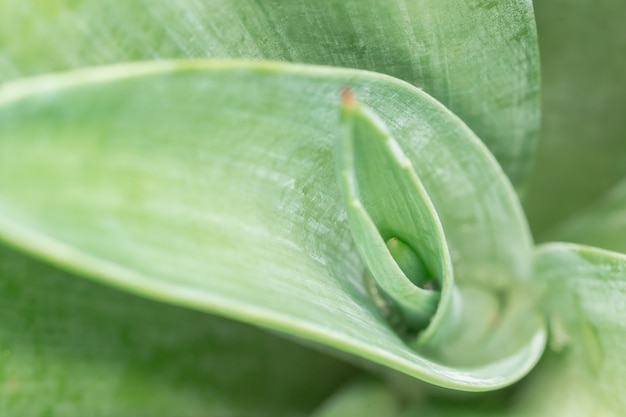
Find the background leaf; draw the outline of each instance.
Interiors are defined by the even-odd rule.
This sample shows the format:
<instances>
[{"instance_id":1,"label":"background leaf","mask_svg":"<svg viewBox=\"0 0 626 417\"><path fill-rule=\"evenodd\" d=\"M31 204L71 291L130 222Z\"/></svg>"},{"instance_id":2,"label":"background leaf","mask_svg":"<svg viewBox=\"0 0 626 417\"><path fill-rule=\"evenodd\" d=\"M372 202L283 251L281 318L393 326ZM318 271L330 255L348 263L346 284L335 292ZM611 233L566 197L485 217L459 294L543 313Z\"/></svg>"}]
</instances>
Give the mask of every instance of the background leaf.
<instances>
[{"instance_id":1,"label":"background leaf","mask_svg":"<svg viewBox=\"0 0 626 417\"><path fill-rule=\"evenodd\" d=\"M5 239L50 260L147 296L215 312L323 343L433 383L469 390L482 390L510 384L532 367L543 348L544 330L533 326L532 334L518 333L512 341L524 344L508 357L482 367L457 369L425 359L407 347L391 329L366 294L362 280L363 268L353 246L332 166L332 143L339 135L338 93L345 84L380 115L407 153L432 200L444 227L458 279L501 289L529 279L530 237L516 196L494 159L468 128L438 102L408 84L380 75L355 71L276 64L217 62L165 62L104 68L10 84L0 91L0 230Z\"/></svg>"},{"instance_id":2,"label":"background leaf","mask_svg":"<svg viewBox=\"0 0 626 417\"><path fill-rule=\"evenodd\" d=\"M494 362L517 353L522 345L535 336L542 323L537 315L533 316L533 301L529 289L523 283L523 277L512 274L492 277L478 274L459 275L455 282L449 248L437 213L411 162L384 124L372 110L360 103L348 92L344 92L341 115L346 134L338 142L337 163L338 174L353 239L368 271L365 281L371 297L390 322L417 351L443 363L460 367L467 367ZM432 282L432 288L422 288L419 283L407 276L385 241L398 238L411 247L410 251L425 265ZM518 231L521 238L525 237L525 228ZM448 229L450 235L455 236L455 230Z\"/></svg>"},{"instance_id":3,"label":"background leaf","mask_svg":"<svg viewBox=\"0 0 626 417\"><path fill-rule=\"evenodd\" d=\"M492 416L546 416L565 415L574 417L601 416L620 416L626 408L626 399L623 394L626 390L626 372L623 354L626 341L626 325L623 318L626 314L626 255L570 244L548 244L538 248L536 258L536 282L544 287L544 305L551 324L550 350L537 367L523 382L505 395L488 394L471 402L437 400L427 406L418 407L406 416L432 415L437 416L483 417Z\"/></svg>"},{"instance_id":4,"label":"background leaf","mask_svg":"<svg viewBox=\"0 0 626 417\"><path fill-rule=\"evenodd\" d=\"M619 252L626 253L626 180L623 180L601 199L557 226L547 234L553 239L590 245Z\"/></svg>"},{"instance_id":5,"label":"background leaf","mask_svg":"<svg viewBox=\"0 0 626 417\"><path fill-rule=\"evenodd\" d=\"M626 24L626 9L624 0L577 1L559 0L539 1L535 2L540 43L542 72L542 125L536 165L525 208L535 236L540 241L552 240L549 231L554 226L600 197L626 175L626 121L623 110L626 106Z\"/></svg>"},{"instance_id":6,"label":"background leaf","mask_svg":"<svg viewBox=\"0 0 626 417\"><path fill-rule=\"evenodd\" d=\"M4 0L0 5L0 80L79 67L158 58L239 58L273 60L365 69L391 75L423 88L461 117L489 147L517 186L522 186L531 168L539 122L539 67L536 33L531 1L525 0L486 1L482 0L386 0L289 0L238 1L224 0L140 0L110 5L97 0L38 0L34 1Z\"/></svg>"},{"instance_id":7,"label":"background leaf","mask_svg":"<svg viewBox=\"0 0 626 417\"><path fill-rule=\"evenodd\" d=\"M261 330L206 314L143 299L78 278L8 249L0 247L0 412L3 416L98 417L176 416L187 417L206 415L233 416L286 416L307 415L354 371L341 362L299 346Z\"/></svg>"},{"instance_id":8,"label":"background leaf","mask_svg":"<svg viewBox=\"0 0 626 417\"><path fill-rule=\"evenodd\" d=\"M398 400L383 382L374 380L359 380L348 384L339 390L315 411L312 417L393 417L397 415L400 409L400 404Z\"/></svg>"}]
</instances>

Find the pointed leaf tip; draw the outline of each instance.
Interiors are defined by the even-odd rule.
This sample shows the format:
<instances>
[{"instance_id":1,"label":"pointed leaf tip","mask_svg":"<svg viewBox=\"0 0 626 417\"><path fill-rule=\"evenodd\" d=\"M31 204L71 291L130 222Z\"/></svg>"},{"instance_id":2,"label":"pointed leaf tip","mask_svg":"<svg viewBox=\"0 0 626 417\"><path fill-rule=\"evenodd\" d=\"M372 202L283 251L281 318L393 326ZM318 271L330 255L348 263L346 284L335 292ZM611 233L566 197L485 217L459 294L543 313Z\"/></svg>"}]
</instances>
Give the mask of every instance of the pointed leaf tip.
<instances>
[{"instance_id":1,"label":"pointed leaf tip","mask_svg":"<svg viewBox=\"0 0 626 417\"><path fill-rule=\"evenodd\" d=\"M346 108L347 109L353 109L356 103L356 99L354 95L349 87L345 87L342 89L341 96L341 101L342 107Z\"/></svg>"}]
</instances>

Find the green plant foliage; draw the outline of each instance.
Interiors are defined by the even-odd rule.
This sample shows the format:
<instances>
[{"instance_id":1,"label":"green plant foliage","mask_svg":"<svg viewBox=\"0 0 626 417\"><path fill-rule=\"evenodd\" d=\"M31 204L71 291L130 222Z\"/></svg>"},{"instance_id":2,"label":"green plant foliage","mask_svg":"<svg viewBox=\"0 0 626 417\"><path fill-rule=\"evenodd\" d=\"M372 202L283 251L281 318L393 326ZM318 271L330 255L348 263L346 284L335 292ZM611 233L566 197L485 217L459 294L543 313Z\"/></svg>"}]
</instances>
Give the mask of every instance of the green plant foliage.
<instances>
[{"instance_id":1,"label":"green plant foliage","mask_svg":"<svg viewBox=\"0 0 626 417\"><path fill-rule=\"evenodd\" d=\"M623 112L626 107L626 53L626 24L626 8L622 0L576 1L562 0L540 1L535 3L539 33L542 68L542 121L541 138L526 207L536 237L544 241L555 238L547 231L599 198L626 176L626 119Z\"/></svg>"},{"instance_id":2,"label":"green plant foliage","mask_svg":"<svg viewBox=\"0 0 626 417\"><path fill-rule=\"evenodd\" d=\"M560 224L548 233L551 239L591 245L610 250L626 253L626 179L616 186L601 199Z\"/></svg>"},{"instance_id":3,"label":"green plant foliage","mask_svg":"<svg viewBox=\"0 0 626 417\"><path fill-rule=\"evenodd\" d=\"M26 3L20 0L4 0L0 4L0 80L73 68L129 61L171 58L237 58L273 60L365 69L393 76L411 83L436 97L462 118L492 150L516 185L522 187L529 173L537 138L539 119L539 73L535 26L530 2L525 0L490 1L476 0L394 0L390 1L368 0L267 0L259 1L205 0L142 0L121 2L114 7L99 0L38 0Z\"/></svg>"},{"instance_id":4,"label":"green plant foliage","mask_svg":"<svg viewBox=\"0 0 626 417\"><path fill-rule=\"evenodd\" d=\"M524 246L505 256L498 256L492 245L502 238L485 223L482 233L492 232L490 242L482 247L483 252L469 250L468 237L456 232L465 226L447 222L461 211L458 207L448 212L441 210L450 244L461 249L467 259L454 261L458 274L455 280L447 241L436 211L412 164L420 165L428 161L417 158L409 159L398 142L389 133L381 120L367 107L358 103L348 91L344 96L342 117L347 133L340 142L337 150L338 173L352 234L368 272L371 297L395 327L408 334L409 341L417 350L444 362L466 367L495 361L519 349L519 340L531 340L541 334L541 322L535 317L524 281L527 277L523 269L515 271L511 264L512 259L525 257ZM491 186L495 193L489 204L492 208L499 207L502 217L510 219L507 225L502 224L497 230L510 239L513 234L521 244L531 245L521 215L517 224L512 223L519 212L507 197L506 182L498 182L499 174L495 173ZM406 251L410 253L431 278L430 289L408 274ZM466 263L494 265L492 271L468 269ZM539 353L536 345L529 349L530 355ZM403 250L392 242L399 237Z\"/></svg>"},{"instance_id":5,"label":"green plant foliage","mask_svg":"<svg viewBox=\"0 0 626 417\"><path fill-rule=\"evenodd\" d=\"M620 254L572 244L548 244L538 248L536 255L536 279L544 292L543 304L551 327L551 342L548 352L535 373L531 374L510 396L507 402L487 401L472 404L475 410L462 402L452 406L439 399L429 406L421 406L409 413L406 417L424 415L439 417L448 416L470 417L485 416L545 417L558 415L577 416L621 416L626 406L626 400L622 394L626 390L625 367L623 357L626 328L623 318L626 313L626 256Z\"/></svg>"},{"instance_id":6,"label":"green plant foliage","mask_svg":"<svg viewBox=\"0 0 626 417\"><path fill-rule=\"evenodd\" d=\"M354 371L341 363L257 329L202 313L152 302L81 279L10 250L0 248L0 359L2 363L0 374L0 409L5 416L54 416L83 417L87 412L91 416L190 416L205 415L262 416L303 415L309 412Z\"/></svg>"},{"instance_id":7,"label":"green plant foliage","mask_svg":"<svg viewBox=\"0 0 626 417\"><path fill-rule=\"evenodd\" d=\"M385 416L394 417L399 413L401 406L399 400L387 388L384 384L379 381L371 380L359 380L346 385L339 390L316 410L313 414L313 417L352 417Z\"/></svg>"},{"instance_id":8,"label":"green plant foliage","mask_svg":"<svg viewBox=\"0 0 626 417\"><path fill-rule=\"evenodd\" d=\"M534 163L539 127L539 56L532 4L526 0L263 0L141 0L111 4L93 0L0 1L0 271L0 415L32 417L367 416L617 416L625 409L626 267L626 203L624 141L624 5L619 1L536 4L543 77L542 142ZM538 241L568 241L535 247L527 217Z\"/></svg>"},{"instance_id":9,"label":"green plant foliage","mask_svg":"<svg viewBox=\"0 0 626 417\"><path fill-rule=\"evenodd\" d=\"M407 326L406 332L418 332L429 326L432 317L434 327L438 327L441 315L446 313L450 302L452 281L452 266L442 227L435 210L408 159L397 142L386 130L385 126L370 109L357 102L350 92L344 92L342 119L346 131L337 144L337 170L350 226L356 245L368 271L373 299L378 299L381 308L391 320L396 313L398 324ZM430 278L432 288L425 288L423 281ZM437 309L440 313L434 318Z\"/></svg>"},{"instance_id":10,"label":"green plant foliage","mask_svg":"<svg viewBox=\"0 0 626 417\"><path fill-rule=\"evenodd\" d=\"M465 254L455 265L466 281L484 286L489 278L495 291L519 290L530 275L530 238L515 196L501 171L478 139L449 111L418 89L389 77L357 71L276 64L169 62L97 69L8 85L0 95L1 176L0 229L5 239L54 262L146 296L214 312L320 342L440 385L476 390L505 385L523 376L534 364L544 347L540 321L524 319L530 325L498 349L498 356L461 360L469 370L433 361L404 345L367 296L361 266L344 216L333 167L332 143L343 130L337 113L340 87L347 84L389 120L406 120L393 130L406 149L430 151L410 154L432 195L451 247ZM464 155L457 167L447 164L446 175L434 175L423 162L444 164L452 154ZM461 195L451 193L466 184L489 184L489 194L470 187ZM454 205L458 198L468 198L481 192L482 203ZM492 232L490 240L476 239ZM445 133L449 141L436 140ZM487 211L495 215L476 218ZM468 223L459 228L458 218Z\"/></svg>"}]
</instances>

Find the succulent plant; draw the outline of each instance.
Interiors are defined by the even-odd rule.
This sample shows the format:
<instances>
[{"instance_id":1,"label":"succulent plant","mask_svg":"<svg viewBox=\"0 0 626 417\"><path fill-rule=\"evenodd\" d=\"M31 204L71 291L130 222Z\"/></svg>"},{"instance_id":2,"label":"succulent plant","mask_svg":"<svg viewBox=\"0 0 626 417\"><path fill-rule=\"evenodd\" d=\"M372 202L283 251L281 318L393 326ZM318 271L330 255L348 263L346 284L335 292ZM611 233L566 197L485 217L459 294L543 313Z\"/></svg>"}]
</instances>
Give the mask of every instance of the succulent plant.
<instances>
[{"instance_id":1,"label":"succulent plant","mask_svg":"<svg viewBox=\"0 0 626 417\"><path fill-rule=\"evenodd\" d=\"M0 415L121 417L280 416L618 416L626 406L626 215L626 126L622 115L626 100L626 7L619 1L565 3L518 0L322 0L314 1L140 0L114 4L93 0L4 0L0 5L0 307Z\"/></svg>"}]
</instances>

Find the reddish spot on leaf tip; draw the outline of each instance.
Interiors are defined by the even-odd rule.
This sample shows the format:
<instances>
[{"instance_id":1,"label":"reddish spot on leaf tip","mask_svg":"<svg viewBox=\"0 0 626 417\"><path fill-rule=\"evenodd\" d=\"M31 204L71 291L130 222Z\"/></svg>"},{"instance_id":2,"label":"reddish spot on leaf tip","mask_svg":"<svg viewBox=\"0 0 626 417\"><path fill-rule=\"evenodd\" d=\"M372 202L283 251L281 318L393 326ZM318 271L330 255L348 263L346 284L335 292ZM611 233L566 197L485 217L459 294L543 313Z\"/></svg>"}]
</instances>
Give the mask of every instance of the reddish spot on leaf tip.
<instances>
[{"instance_id":1,"label":"reddish spot on leaf tip","mask_svg":"<svg viewBox=\"0 0 626 417\"><path fill-rule=\"evenodd\" d=\"M355 105L356 99L354 95L351 90L347 87L344 87L341 94L341 98L342 104L344 107L351 108Z\"/></svg>"}]
</instances>

